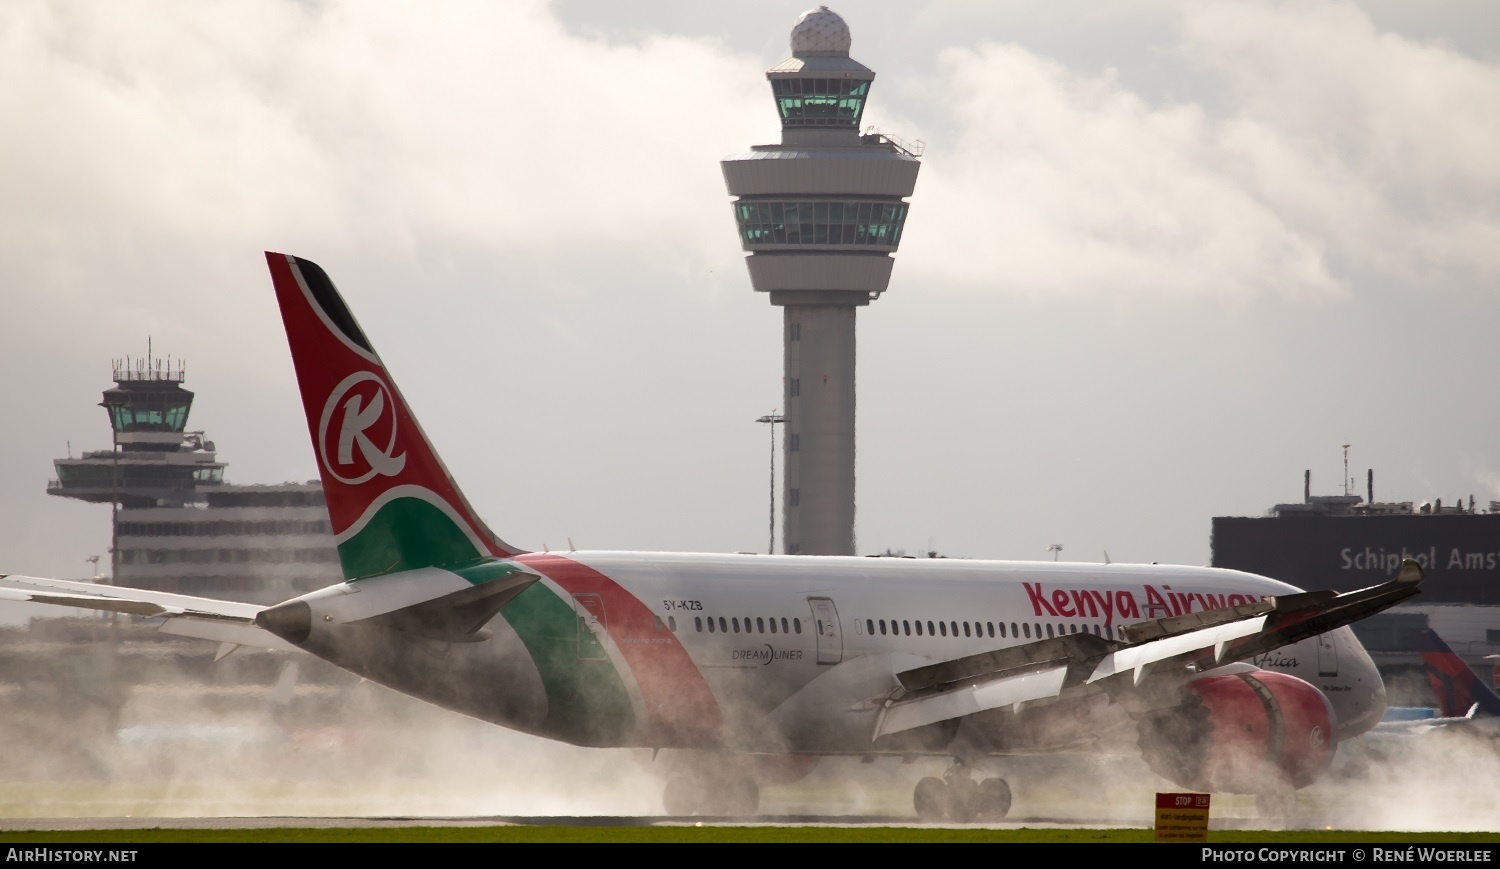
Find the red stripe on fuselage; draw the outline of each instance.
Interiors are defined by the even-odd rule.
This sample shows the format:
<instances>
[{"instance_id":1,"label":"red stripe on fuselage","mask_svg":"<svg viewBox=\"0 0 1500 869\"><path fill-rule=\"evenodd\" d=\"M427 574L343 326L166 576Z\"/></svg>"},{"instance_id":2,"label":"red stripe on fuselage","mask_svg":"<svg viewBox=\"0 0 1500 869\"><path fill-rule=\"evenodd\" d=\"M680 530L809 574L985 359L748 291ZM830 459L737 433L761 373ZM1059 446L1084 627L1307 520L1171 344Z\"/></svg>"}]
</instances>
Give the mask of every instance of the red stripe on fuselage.
<instances>
[{"instance_id":1,"label":"red stripe on fuselage","mask_svg":"<svg viewBox=\"0 0 1500 869\"><path fill-rule=\"evenodd\" d=\"M611 578L588 566L556 554L532 553L518 556L516 560L543 573L570 594L599 594L606 609L605 627L640 688L648 719L645 737L651 745L687 747L717 743L722 717L717 700L703 677L674 633L666 629L658 630L653 612Z\"/></svg>"}]
</instances>

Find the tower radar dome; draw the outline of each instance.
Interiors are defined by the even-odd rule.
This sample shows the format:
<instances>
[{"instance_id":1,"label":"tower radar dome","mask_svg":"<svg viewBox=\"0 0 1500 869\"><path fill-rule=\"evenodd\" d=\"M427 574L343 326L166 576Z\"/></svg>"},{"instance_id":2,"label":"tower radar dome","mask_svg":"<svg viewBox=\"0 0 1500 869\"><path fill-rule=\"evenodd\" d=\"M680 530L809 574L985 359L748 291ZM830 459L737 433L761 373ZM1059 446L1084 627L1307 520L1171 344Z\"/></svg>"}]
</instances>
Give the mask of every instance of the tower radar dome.
<instances>
[{"instance_id":1,"label":"tower radar dome","mask_svg":"<svg viewBox=\"0 0 1500 869\"><path fill-rule=\"evenodd\" d=\"M794 57L825 56L848 56L851 44L850 30L844 19L826 6L820 6L802 14L794 24L789 38Z\"/></svg>"}]
</instances>

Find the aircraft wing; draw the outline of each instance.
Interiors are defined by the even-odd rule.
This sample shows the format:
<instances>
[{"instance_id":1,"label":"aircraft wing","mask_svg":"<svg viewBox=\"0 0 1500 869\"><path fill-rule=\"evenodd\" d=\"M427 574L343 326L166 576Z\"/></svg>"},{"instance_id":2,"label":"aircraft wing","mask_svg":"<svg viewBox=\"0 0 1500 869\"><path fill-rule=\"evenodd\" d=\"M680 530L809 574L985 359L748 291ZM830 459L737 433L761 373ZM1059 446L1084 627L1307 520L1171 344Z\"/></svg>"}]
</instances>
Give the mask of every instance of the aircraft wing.
<instances>
[{"instance_id":1,"label":"aircraft wing","mask_svg":"<svg viewBox=\"0 0 1500 869\"><path fill-rule=\"evenodd\" d=\"M1191 674L1236 662L1357 621L1417 594L1424 575L1417 562L1407 558L1396 578L1380 585L1346 593L1323 591L1278 596L1262 601L1138 623L1121 629L1124 641L1109 640L1090 634L1072 634L918 667L896 674L902 688L887 702L878 720L873 738L987 710L1096 688L1137 687L1153 672Z\"/></svg>"},{"instance_id":2,"label":"aircraft wing","mask_svg":"<svg viewBox=\"0 0 1500 869\"><path fill-rule=\"evenodd\" d=\"M234 646L245 645L293 652L296 647L255 625L255 615L265 608L259 605L117 586L15 575L0 575L0 599L89 609L166 619L160 629L163 633L207 639ZM232 649L221 649L220 657Z\"/></svg>"}]
</instances>

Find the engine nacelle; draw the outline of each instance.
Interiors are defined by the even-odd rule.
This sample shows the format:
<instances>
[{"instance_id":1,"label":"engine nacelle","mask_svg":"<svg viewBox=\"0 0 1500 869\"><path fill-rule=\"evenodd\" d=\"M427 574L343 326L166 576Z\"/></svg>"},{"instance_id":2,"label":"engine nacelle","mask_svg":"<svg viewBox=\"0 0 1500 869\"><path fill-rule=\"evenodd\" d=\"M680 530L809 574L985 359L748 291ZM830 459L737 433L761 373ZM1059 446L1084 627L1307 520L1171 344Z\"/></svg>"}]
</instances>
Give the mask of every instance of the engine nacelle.
<instances>
[{"instance_id":1,"label":"engine nacelle","mask_svg":"<svg viewBox=\"0 0 1500 869\"><path fill-rule=\"evenodd\" d=\"M1303 788L1315 781L1329 768L1336 750L1333 708L1324 694L1311 684L1286 674L1263 670L1237 673L1208 675L1184 685L1180 705L1152 712L1138 722L1142 754L1154 772L1181 786L1204 791L1265 794L1286 787Z\"/></svg>"}]
</instances>

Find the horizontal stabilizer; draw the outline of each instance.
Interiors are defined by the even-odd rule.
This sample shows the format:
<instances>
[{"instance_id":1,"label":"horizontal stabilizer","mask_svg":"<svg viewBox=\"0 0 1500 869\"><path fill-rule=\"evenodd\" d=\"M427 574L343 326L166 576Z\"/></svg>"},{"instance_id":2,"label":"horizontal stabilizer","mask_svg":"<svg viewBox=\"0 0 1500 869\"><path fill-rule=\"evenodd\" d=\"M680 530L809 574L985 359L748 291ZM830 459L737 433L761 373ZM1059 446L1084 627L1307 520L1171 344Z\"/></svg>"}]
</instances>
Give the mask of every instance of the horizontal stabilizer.
<instances>
[{"instance_id":1,"label":"horizontal stabilizer","mask_svg":"<svg viewBox=\"0 0 1500 869\"><path fill-rule=\"evenodd\" d=\"M255 625L255 615L265 609L259 605L109 585L14 575L0 575L0 599L111 612L165 620L157 629L163 633L280 651L294 651L295 647Z\"/></svg>"},{"instance_id":2,"label":"horizontal stabilizer","mask_svg":"<svg viewBox=\"0 0 1500 869\"><path fill-rule=\"evenodd\" d=\"M426 601L361 620L366 623L442 642L460 643L479 642L489 638L490 632L483 628L502 608L541 577L537 574L517 569L507 575Z\"/></svg>"},{"instance_id":3,"label":"horizontal stabilizer","mask_svg":"<svg viewBox=\"0 0 1500 869\"><path fill-rule=\"evenodd\" d=\"M14 575L0 575L0 599L91 609L150 617L183 617L207 620L218 620L251 624L263 606L118 586Z\"/></svg>"}]
</instances>

